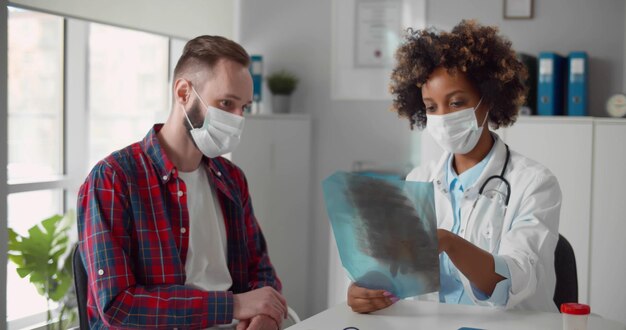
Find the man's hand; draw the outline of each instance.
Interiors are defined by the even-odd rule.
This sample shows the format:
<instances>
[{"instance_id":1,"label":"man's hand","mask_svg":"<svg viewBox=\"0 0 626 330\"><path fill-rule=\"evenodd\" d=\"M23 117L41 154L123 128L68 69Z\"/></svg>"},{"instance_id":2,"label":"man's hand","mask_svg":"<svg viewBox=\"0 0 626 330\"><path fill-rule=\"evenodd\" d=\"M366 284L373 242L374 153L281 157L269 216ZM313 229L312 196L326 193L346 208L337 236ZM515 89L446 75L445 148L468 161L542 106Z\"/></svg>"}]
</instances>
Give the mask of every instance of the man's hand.
<instances>
[{"instance_id":1,"label":"man's hand","mask_svg":"<svg viewBox=\"0 0 626 330\"><path fill-rule=\"evenodd\" d=\"M373 290L360 287L353 283L352 283L348 290L348 304L354 312L361 313L367 313L376 311L388 307L400 299L385 290Z\"/></svg>"},{"instance_id":2,"label":"man's hand","mask_svg":"<svg viewBox=\"0 0 626 330\"><path fill-rule=\"evenodd\" d=\"M236 330L281 330L281 325L276 323L274 319L266 315L259 315L254 317L250 320L241 321L237 326Z\"/></svg>"},{"instance_id":3,"label":"man's hand","mask_svg":"<svg viewBox=\"0 0 626 330\"><path fill-rule=\"evenodd\" d=\"M272 318L276 324L282 324L282 320L287 317L287 306L285 298L277 291L270 287L264 287L259 289L254 290L244 293L234 295L234 313L233 317L240 320L252 320L255 316L264 314Z\"/></svg>"}]
</instances>

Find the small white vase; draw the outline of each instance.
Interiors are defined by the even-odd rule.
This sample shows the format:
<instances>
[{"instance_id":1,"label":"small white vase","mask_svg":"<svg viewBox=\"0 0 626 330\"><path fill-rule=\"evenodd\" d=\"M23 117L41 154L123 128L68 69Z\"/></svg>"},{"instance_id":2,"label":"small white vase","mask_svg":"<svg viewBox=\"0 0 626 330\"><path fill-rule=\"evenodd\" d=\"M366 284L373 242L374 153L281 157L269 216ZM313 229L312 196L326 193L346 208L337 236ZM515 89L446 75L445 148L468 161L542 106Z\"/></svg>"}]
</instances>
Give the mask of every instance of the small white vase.
<instances>
[{"instance_id":1,"label":"small white vase","mask_svg":"<svg viewBox=\"0 0 626 330\"><path fill-rule=\"evenodd\" d=\"M273 94L272 97L272 103L273 113L288 113L290 112L290 108L291 96L287 95Z\"/></svg>"}]
</instances>

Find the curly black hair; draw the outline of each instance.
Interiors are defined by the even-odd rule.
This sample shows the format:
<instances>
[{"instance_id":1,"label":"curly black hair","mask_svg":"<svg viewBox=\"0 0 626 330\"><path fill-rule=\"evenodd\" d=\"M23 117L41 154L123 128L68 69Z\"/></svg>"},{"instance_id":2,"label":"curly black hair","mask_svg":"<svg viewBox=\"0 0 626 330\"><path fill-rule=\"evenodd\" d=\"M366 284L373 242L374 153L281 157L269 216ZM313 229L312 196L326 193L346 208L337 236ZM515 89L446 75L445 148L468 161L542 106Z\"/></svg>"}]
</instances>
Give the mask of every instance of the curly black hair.
<instances>
[{"instance_id":1,"label":"curly black hair","mask_svg":"<svg viewBox=\"0 0 626 330\"><path fill-rule=\"evenodd\" d=\"M485 103L490 105L489 120L493 128L510 126L517 119L518 109L525 101L527 90L524 82L528 74L525 66L518 60L509 40L498 34L498 28L493 26L483 26L472 20L463 20L449 32L442 32L432 28L423 30L407 30L406 39L396 52L397 63L391 75L390 91L394 97L391 110L397 111L400 117L409 118L411 130L416 126L421 129L426 126L426 115L422 95L422 87L436 67L444 67L452 74L460 71L465 74L478 89Z\"/></svg>"}]
</instances>

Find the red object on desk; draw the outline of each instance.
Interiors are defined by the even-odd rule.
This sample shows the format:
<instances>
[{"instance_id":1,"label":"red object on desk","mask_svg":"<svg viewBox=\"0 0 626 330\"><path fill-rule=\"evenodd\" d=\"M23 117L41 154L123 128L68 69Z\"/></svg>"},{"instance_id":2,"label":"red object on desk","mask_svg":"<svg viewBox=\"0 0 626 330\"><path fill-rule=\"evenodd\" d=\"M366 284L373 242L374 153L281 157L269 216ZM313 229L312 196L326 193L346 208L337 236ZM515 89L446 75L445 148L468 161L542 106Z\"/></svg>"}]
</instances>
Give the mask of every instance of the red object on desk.
<instances>
[{"instance_id":1,"label":"red object on desk","mask_svg":"<svg viewBox=\"0 0 626 330\"><path fill-rule=\"evenodd\" d=\"M590 314L590 306L585 304L573 303L562 303L560 309L561 312L566 314L581 315L585 315Z\"/></svg>"}]
</instances>

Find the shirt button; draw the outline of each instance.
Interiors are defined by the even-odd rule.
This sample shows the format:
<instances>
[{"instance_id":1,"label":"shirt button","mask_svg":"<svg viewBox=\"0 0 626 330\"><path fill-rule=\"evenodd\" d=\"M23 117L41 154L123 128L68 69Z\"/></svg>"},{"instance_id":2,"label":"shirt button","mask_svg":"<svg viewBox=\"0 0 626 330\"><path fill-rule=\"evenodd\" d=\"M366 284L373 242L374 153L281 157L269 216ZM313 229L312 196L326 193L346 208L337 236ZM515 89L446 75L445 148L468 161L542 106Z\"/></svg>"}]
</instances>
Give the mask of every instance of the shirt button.
<instances>
[{"instance_id":1,"label":"shirt button","mask_svg":"<svg viewBox=\"0 0 626 330\"><path fill-rule=\"evenodd\" d=\"M440 182L442 181L438 180L435 182L439 185L442 183Z\"/></svg>"},{"instance_id":2,"label":"shirt button","mask_svg":"<svg viewBox=\"0 0 626 330\"><path fill-rule=\"evenodd\" d=\"M186 228L182 227L184 228L180 228L182 229L180 230L182 234L185 234L186 232Z\"/></svg>"},{"instance_id":3,"label":"shirt button","mask_svg":"<svg viewBox=\"0 0 626 330\"><path fill-rule=\"evenodd\" d=\"M102 276L104 273L103 269L99 269L98 271L98 275Z\"/></svg>"},{"instance_id":4,"label":"shirt button","mask_svg":"<svg viewBox=\"0 0 626 330\"><path fill-rule=\"evenodd\" d=\"M217 174L220 178L222 175L223 174L219 171L218 170Z\"/></svg>"},{"instance_id":5,"label":"shirt button","mask_svg":"<svg viewBox=\"0 0 626 330\"><path fill-rule=\"evenodd\" d=\"M161 178L165 181L168 179L168 176L166 175Z\"/></svg>"},{"instance_id":6,"label":"shirt button","mask_svg":"<svg viewBox=\"0 0 626 330\"><path fill-rule=\"evenodd\" d=\"M448 192L447 189L443 189L443 192L446 193Z\"/></svg>"},{"instance_id":7,"label":"shirt button","mask_svg":"<svg viewBox=\"0 0 626 330\"><path fill-rule=\"evenodd\" d=\"M464 229L461 229L460 232L460 234L464 234Z\"/></svg>"},{"instance_id":8,"label":"shirt button","mask_svg":"<svg viewBox=\"0 0 626 330\"><path fill-rule=\"evenodd\" d=\"M182 197L184 193L182 192L184 191L178 191L178 193L177 193L179 197Z\"/></svg>"}]
</instances>

